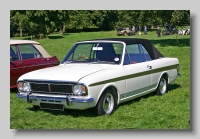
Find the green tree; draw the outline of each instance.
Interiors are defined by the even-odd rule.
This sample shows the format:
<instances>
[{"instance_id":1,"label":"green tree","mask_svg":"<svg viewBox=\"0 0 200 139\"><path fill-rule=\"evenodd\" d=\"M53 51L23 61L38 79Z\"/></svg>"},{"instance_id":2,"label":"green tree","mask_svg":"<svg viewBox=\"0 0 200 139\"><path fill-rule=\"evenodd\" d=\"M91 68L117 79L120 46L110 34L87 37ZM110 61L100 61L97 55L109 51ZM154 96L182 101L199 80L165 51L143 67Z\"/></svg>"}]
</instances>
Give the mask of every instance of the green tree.
<instances>
[{"instance_id":1,"label":"green tree","mask_svg":"<svg viewBox=\"0 0 200 139\"><path fill-rule=\"evenodd\" d=\"M190 25L190 11L188 10L175 10L175 12L174 10L172 14L171 23L172 23L178 26L183 26Z\"/></svg>"}]
</instances>

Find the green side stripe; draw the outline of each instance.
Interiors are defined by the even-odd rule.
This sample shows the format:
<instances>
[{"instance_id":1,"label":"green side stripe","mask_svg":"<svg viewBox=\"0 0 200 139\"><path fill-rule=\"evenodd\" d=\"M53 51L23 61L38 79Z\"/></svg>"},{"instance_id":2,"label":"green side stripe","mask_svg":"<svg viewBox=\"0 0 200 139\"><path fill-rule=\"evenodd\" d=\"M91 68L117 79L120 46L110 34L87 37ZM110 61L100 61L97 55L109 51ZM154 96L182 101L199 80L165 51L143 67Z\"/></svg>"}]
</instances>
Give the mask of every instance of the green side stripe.
<instances>
[{"instance_id":1,"label":"green side stripe","mask_svg":"<svg viewBox=\"0 0 200 139\"><path fill-rule=\"evenodd\" d=\"M173 65L165 67L160 68L147 71L133 74L128 75L115 78L102 81L91 84L88 86L94 86L103 84L113 82L119 81L132 78L138 77L150 74L159 72L167 70L169 70L177 68L178 64L174 65Z\"/></svg>"}]
</instances>

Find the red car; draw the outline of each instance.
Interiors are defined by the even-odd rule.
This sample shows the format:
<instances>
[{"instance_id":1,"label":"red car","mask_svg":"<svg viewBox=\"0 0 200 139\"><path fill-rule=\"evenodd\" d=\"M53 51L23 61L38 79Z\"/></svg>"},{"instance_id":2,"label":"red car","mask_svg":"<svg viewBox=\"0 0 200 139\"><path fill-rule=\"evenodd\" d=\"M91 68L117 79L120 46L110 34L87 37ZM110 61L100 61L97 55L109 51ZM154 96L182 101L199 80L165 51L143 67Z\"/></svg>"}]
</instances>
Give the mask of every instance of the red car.
<instances>
[{"instance_id":1,"label":"red car","mask_svg":"<svg viewBox=\"0 0 200 139\"><path fill-rule=\"evenodd\" d=\"M52 56L48 54L48 53L39 43L35 41L25 40L10 40L10 88L16 88L17 86L17 79L22 75L28 72L39 69L59 65L60 63L56 56Z\"/></svg>"}]
</instances>

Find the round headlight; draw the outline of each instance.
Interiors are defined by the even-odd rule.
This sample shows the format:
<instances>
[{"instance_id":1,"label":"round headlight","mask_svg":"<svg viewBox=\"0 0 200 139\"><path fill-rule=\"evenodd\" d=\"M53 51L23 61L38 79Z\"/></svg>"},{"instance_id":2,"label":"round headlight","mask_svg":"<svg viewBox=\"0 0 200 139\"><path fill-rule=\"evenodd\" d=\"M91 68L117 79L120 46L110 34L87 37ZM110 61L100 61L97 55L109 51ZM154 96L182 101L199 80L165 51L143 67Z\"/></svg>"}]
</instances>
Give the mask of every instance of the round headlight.
<instances>
[{"instance_id":1,"label":"round headlight","mask_svg":"<svg viewBox=\"0 0 200 139\"><path fill-rule=\"evenodd\" d=\"M76 85L75 84L74 89L73 91L75 95L81 95L82 94L81 85Z\"/></svg>"},{"instance_id":2,"label":"round headlight","mask_svg":"<svg viewBox=\"0 0 200 139\"><path fill-rule=\"evenodd\" d=\"M23 91L27 92L31 91L30 86L31 85L27 82L24 82L23 87Z\"/></svg>"},{"instance_id":3,"label":"round headlight","mask_svg":"<svg viewBox=\"0 0 200 139\"><path fill-rule=\"evenodd\" d=\"M82 85L75 85L73 91L74 95L75 95L82 96L80 95L85 96L86 94L86 86Z\"/></svg>"}]
</instances>

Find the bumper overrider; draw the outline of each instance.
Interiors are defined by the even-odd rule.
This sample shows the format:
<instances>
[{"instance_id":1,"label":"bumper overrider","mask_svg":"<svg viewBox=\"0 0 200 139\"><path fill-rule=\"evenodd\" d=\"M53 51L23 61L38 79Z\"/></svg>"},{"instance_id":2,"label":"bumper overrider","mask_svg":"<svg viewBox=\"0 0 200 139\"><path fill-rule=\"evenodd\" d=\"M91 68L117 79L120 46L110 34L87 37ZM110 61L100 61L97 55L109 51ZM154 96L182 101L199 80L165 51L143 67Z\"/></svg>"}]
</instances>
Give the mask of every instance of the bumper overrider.
<instances>
[{"instance_id":1,"label":"bumper overrider","mask_svg":"<svg viewBox=\"0 0 200 139\"><path fill-rule=\"evenodd\" d=\"M41 109L49 109L56 110L73 109L77 109L81 110L93 107L95 106L95 103L94 98L69 96L42 96L29 93L19 93L18 95L17 93L17 98L21 99L22 101L30 103L35 106L40 106Z\"/></svg>"}]
</instances>

